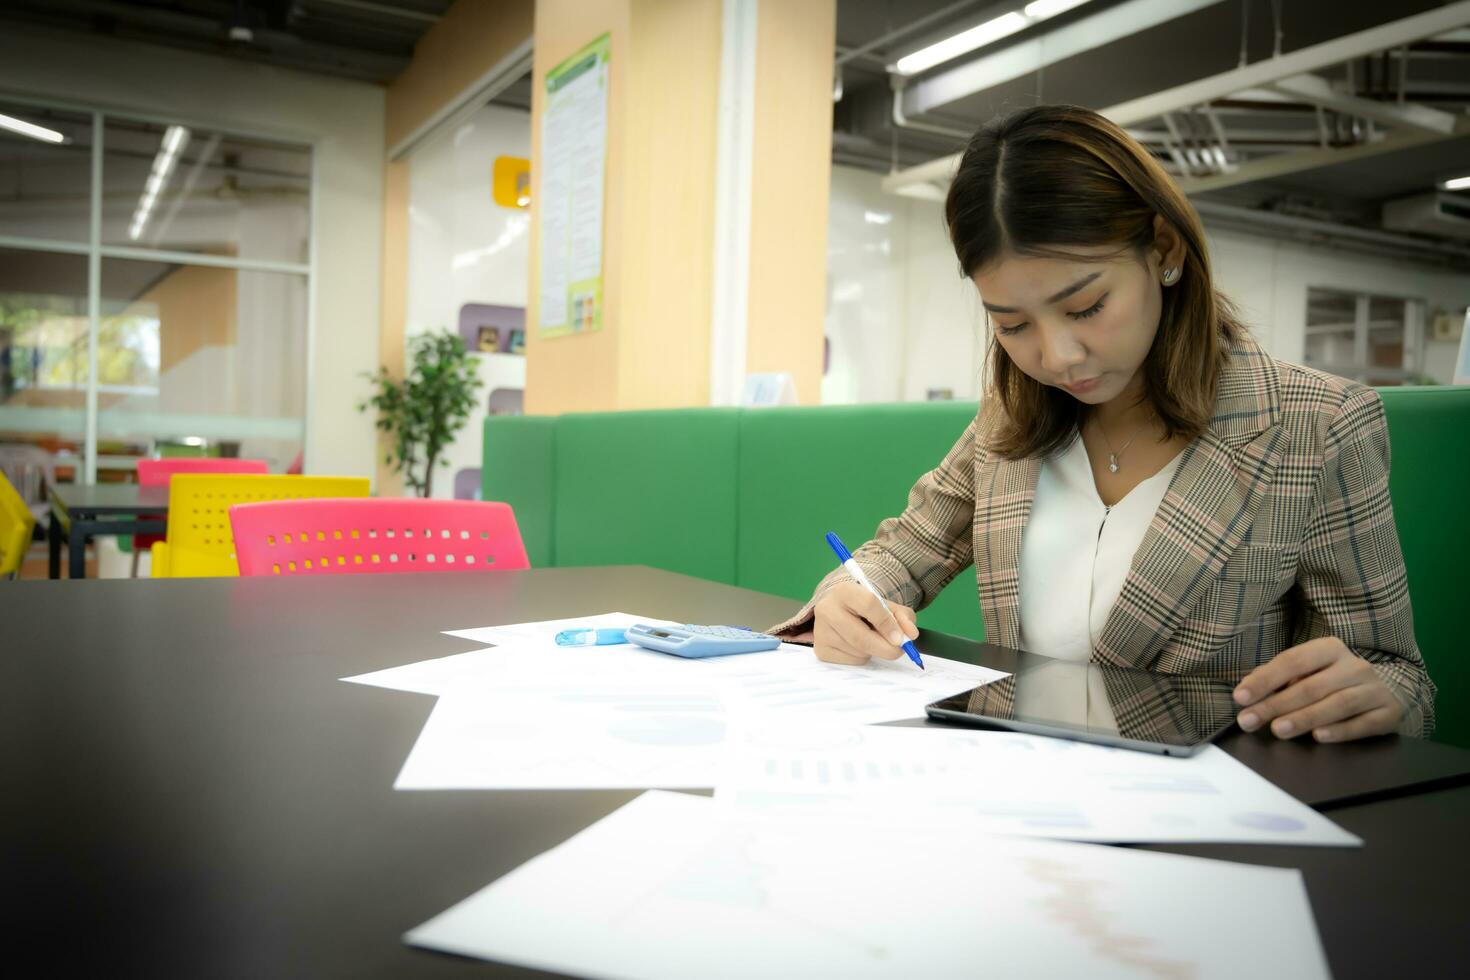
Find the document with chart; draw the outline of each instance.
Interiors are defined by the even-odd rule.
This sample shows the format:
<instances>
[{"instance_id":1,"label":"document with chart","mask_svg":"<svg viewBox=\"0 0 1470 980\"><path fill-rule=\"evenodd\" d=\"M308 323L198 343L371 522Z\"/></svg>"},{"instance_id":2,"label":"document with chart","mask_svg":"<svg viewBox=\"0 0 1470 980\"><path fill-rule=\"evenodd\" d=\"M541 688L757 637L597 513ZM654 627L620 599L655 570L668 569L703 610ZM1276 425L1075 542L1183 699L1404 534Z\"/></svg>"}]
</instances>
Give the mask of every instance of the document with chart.
<instances>
[{"instance_id":1,"label":"document with chart","mask_svg":"<svg viewBox=\"0 0 1470 980\"><path fill-rule=\"evenodd\" d=\"M857 820L880 826L916 826L1099 842L1227 842L1354 846L1362 842L1214 746L1183 758L1018 733L926 727L856 727L843 730L823 726L763 727L732 734L716 797L721 806L746 816L824 824Z\"/></svg>"},{"instance_id":2,"label":"document with chart","mask_svg":"<svg viewBox=\"0 0 1470 980\"><path fill-rule=\"evenodd\" d=\"M824 827L779 825L724 816L709 798L650 791L407 934L406 941L421 947L581 976L681 980L688 978L1029 976L1203 979L1278 976L1315 980L1329 974L1300 872L1098 846L969 834L920 834L848 821Z\"/></svg>"}]
</instances>

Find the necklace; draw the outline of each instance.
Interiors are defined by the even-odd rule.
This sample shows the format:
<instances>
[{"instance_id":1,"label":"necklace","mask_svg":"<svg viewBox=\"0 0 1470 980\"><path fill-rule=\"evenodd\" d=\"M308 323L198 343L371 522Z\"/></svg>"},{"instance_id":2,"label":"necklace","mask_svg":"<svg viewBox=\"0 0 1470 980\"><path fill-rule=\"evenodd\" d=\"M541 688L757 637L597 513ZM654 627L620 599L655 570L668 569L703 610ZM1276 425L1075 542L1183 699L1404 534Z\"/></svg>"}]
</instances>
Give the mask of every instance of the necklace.
<instances>
[{"instance_id":1,"label":"necklace","mask_svg":"<svg viewBox=\"0 0 1470 980\"><path fill-rule=\"evenodd\" d=\"M1095 420L1097 428L1109 452L1108 468L1111 473L1117 473L1120 467L1119 458L1133 442L1143 427L1144 423L1139 423L1134 429L1125 443L1118 450L1113 450L1111 443L1108 439L1104 428L1099 420Z\"/></svg>"}]
</instances>

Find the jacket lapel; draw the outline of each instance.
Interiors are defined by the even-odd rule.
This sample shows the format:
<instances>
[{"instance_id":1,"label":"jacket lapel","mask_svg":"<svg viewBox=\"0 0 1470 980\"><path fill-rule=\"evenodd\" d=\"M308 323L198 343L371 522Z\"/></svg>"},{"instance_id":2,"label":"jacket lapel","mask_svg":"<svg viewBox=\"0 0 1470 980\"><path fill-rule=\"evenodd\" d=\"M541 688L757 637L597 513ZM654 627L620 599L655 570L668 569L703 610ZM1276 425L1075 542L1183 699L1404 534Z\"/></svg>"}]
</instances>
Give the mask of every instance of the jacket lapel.
<instances>
[{"instance_id":1,"label":"jacket lapel","mask_svg":"<svg viewBox=\"0 0 1470 980\"><path fill-rule=\"evenodd\" d=\"M1187 449L1131 565L1123 587L1092 653L1095 663L1149 668L1183 619L1207 591L1232 552L1239 546L1272 482L1284 450L1285 431L1278 425L1280 378L1275 363L1248 338L1234 349L1221 380L1211 427Z\"/></svg>"},{"instance_id":2,"label":"jacket lapel","mask_svg":"<svg viewBox=\"0 0 1470 980\"><path fill-rule=\"evenodd\" d=\"M992 456L984 445L985 436L977 433L975 486L976 490L974 523L975 567L987 642L1014 648L1020 644L1019 603L1019 560L1022 534L1032 506L1041 466L1040 458L1009 460Z\"/></svg>"}]
</instances>

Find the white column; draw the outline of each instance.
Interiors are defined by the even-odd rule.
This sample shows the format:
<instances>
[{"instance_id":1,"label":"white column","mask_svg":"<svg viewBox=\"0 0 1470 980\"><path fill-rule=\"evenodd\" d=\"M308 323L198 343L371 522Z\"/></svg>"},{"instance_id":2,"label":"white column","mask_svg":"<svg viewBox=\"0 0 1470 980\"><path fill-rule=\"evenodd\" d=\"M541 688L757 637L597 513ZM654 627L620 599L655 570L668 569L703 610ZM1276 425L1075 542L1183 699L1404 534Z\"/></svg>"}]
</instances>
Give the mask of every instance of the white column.
<instances>
[{"instance_id":1,"label":"white column","mask_svg":"<svg viewBox=\"0 0 1470 980\"><path fill-rule=\"evenodd\" d=\"M758 0L724 0L716 168L716 200L713 254L713 290L710 355L710 401L712 405L739 405L746 375L751 211Z\"/></svg>"}]
</instances>

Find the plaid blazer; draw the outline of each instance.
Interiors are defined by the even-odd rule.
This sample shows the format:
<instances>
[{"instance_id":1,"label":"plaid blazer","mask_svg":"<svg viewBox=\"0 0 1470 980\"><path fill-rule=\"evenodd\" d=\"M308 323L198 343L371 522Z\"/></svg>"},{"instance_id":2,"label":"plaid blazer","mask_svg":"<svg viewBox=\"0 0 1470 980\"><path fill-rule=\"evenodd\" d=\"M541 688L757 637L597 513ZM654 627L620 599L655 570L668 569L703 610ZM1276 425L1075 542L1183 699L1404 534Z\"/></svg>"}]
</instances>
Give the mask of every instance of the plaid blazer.
<instances>
[{"instance_id":1,"label":"plaid blazer","mask_svg":"<svg viewBox=\"0 0 1470 980\"><path fill-rule=\"evenodd\" d=\"M1236 680L1288 647L1322 636L1335 636L1371 664L1406 708L1400 732L1425 736L1432 730L1434 689L1415 641L1407 583L1388 491L1389 444L1382 402L1372 389L1331 375L1272 359L1248 338L1231 351L1208 430L1186 448L1092 652L1093 662ZM994 415L983 408L947 456L912 487L905 512L880 524L874 537L853 554L886 597L919 610L972 563L988 641L1019 647L1019 560L1022 535L1034 499L1041 458L1006 459L990 454L987 433ZM839 569L821 581L811 601L775 631L809 642L813 606L830 586L848 577Z\"/></svg>"}]
</instances>

